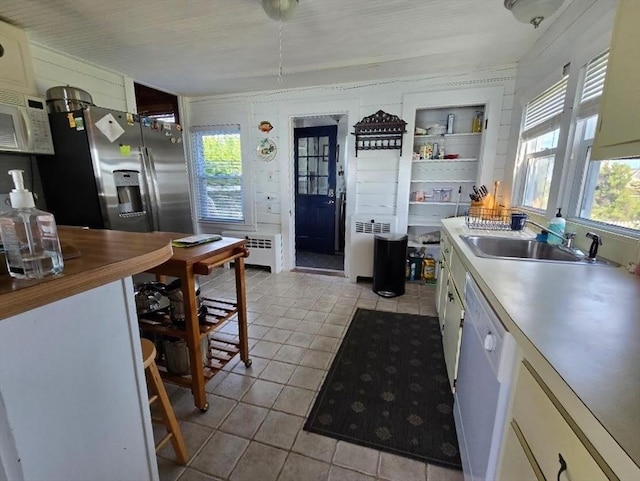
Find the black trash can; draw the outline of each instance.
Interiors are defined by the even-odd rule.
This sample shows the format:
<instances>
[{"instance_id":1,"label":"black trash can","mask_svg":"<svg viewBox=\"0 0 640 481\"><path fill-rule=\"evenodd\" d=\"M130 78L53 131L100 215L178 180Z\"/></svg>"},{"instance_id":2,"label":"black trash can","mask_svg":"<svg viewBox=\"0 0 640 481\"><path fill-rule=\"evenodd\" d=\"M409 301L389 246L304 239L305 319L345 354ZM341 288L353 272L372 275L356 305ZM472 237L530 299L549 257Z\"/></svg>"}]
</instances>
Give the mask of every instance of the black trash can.
<instances>
[{"instance_id":1,"label":"black trash can","mask_svg":"<svg viewBox=\"0 0 640 481\"><path fill-rule=\"evenodd\" d=\"M375 235L374 242L373 291L383 297L393 297L401 295L405 293L405 283L406 261L408 238L406 234L391 233L389 234L379 234Z\"/></svg>"}]
</instances>

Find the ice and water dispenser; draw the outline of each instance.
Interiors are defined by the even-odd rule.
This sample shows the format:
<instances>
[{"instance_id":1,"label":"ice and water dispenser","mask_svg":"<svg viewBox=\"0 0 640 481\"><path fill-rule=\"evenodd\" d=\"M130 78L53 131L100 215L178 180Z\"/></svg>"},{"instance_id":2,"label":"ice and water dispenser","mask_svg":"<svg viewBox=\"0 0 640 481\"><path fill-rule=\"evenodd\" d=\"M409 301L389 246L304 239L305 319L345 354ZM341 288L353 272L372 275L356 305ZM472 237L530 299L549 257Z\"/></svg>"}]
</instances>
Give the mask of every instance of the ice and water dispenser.
<instances>
[{"instance_id":1,"label":"ice and water dispenser","mask_svg":"<svg viewBox=\"0 0 640 481\"><path fill-rule=\"evenodd\" d=\"M135 170L113 170L115 186L117 191L119 214L127 214L144 213L144 208L140 186L140 172Z\"/></svg>"}]
</instances>

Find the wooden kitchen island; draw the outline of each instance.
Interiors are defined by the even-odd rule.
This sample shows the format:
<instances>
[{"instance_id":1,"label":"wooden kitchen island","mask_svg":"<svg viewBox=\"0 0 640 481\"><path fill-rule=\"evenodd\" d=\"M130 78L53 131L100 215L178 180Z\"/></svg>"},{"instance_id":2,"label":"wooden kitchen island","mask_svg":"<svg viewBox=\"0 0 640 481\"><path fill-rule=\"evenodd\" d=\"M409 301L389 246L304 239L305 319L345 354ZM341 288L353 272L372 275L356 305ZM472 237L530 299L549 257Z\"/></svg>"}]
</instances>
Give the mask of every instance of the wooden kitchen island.
<instances>
[{"instance_id":1,"label":"wooden kitchen island","mask_svg":"<svg viewBox=\"0 0 640 481\"><path fill-rule=\"evenodd\" d=\"M167 239L147 234L59 227L64 254L71 251L80 256L66 260L62 274L38 280L14 280L6 274L0 274L0 478L21 481L59 479L83 481L123 479L158 480L158 473L134 298L132 275L145 271L170 259L173 249Z\"/></svg>"},{"instance_id":2,"label":"wooden kitchen island","mask_svg":"<svg viewBox=\"0 0 640 481\"><path fill-rule=\"evenodd\" d=\"M166 276L180 278L184 302L185 326L184 330L140 322L141 329L161 335L185 339L189 352L190 375L183 376L172 374L165 370L161 371L162 379L190 388L193 394L195 405L203 412L209 408L205 391L205 382L218 372L237 353L248 368L251 364L248 352L244 258L249 255L245 239L225 238L217 241L190 247L175 248L172 257L165 262L146 271L153 273L161 280ZM217 267L230 262L234 262L236 289L236 300L205 299L204 303L208 306L210 312L205 322L200 322L196 294L195 275L208 275ZM214 330L237 313L238 331L238 340L234 342L215 336ZM149 235L166 243L189 235L182 233L155 232ZM204 363L201 347L201 341L206 339L208 349Z\"/></svg>"}]
</instances>

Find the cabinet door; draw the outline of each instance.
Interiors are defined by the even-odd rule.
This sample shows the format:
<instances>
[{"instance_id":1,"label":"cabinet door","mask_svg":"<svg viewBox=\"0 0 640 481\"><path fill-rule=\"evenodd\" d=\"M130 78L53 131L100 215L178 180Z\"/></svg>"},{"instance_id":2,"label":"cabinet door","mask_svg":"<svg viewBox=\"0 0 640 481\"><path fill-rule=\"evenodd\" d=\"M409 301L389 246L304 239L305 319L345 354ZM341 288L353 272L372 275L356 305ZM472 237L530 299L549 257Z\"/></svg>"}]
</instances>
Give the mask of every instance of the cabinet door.
<instances>
[{"instance_id":1,"label":"cabinet door","mask_svg":"<svg viewBox=\"0 0 640 481\"><path fill-rule=\"evenodd\" d=\"M454 382L457 376L457 371L460 347L461 330L464 313L462 303L452 283L450 281L447 290L447 295L443 335L443 345L445 362L450 383L453 391L454 386Z\"/></svg>"},{"instance_id":2,"label":"cabinet door","mask_svg":"<svg viewBox=\"0 0 640 481\"><path fill-rule=\"evenodd\" d=\"M444 320L444 313L446 306L446 290L448 282L448 266L450 251L450 242L447 236L442 232L440 243L440 259L437 265L438 270L437 275L436 298L436 308L439 318L442 332Z\"/></svg>"},{"instance_id":3,"label":"cabinet door","mask_svg":"<svg viewBox=\"0 0 640 481\"><path fill-rule=\"evenodd\" d=\"M566 463L566 470L560 479L603 481L609 479L584 445L572 427L574 422L569 423L548 395L546 390L539 384L526 364L522 364L515 389L514 399L512 411L513 418L517 423L543 474L546 479L557 479L561 469L559 458L560 454Z\"/></svg>"},{"instance_id":4,"label":"cabinet door","mask_svg":"<svg viewBox=\"0 0 640 481\"><path fill-rule=\"evenodd\" d=\"M600 160L624 157L640 156L640 27L640 2L636 0L619 0L607 68L605 83L600 109L599 124L591 155L591 159Z\"/></svg>"},{"instance_id":5,"label":"cabinet door","mask_svg":"<svg viewBox=\"0 0 640 481\"><path fill-rule=\"evenodd\" d=\"M26 34L21 30L7 24L0 22L0 44L5 53L0 57L0 85L12 91L33 95L37 95L34 73Z\"/></svg>"},{"instance_id":6,"label":"cabinet door","mask_svg":"<svg viewBox=\"0 0 640 481\"><path fill-rule=\"evenodd\" d=\"M527 446L523 445L526 441L518 436L516 430L520 431L515 422L513 420L507 431L504 446L503 459L498 477L498 481L511 481L515 480L526 481L545 481L538 467L536 462ZM529 457L533 458L530 461Z\"/></svg>"},{"instance_id":7,"label":"cabinet door","mask_svg":"<svg viewBox=\"0 0 640 481\"><path fill-rule=\"evenodd\" d=\"M440 260L439 266L437 291L436 306L438 314L441 332L444 330L444 326L447 304L447 291L449 283L449 273L444 260Z\"/></svg>"}]
</instances>

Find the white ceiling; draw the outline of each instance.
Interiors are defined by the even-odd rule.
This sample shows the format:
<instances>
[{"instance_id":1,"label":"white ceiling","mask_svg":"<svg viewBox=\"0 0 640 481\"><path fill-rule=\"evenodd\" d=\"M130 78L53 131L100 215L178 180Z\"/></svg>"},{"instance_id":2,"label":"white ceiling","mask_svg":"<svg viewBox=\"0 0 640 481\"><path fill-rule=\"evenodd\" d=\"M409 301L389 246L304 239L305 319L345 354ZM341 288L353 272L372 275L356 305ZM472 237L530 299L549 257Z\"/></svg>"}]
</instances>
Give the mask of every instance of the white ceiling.
<instances>
[{"instance_id":1,"label":"white ceiling","mask_svg":"<svg viewBox=\"0 0 640 481\"><path fill-rule=\"evenodd\" d=\"M293 19L282 24L284 82L277 83L279 23L268 18L256 0L2 0L0 19L26 30L31 41L124 74L142 83L174 93L190 96L255 91L458 71L465 71L517 62L557 17L558 12L536 30L530 25L517 22L503 6L503 0L301 0Z\"/></svg>"}]
</instances>

